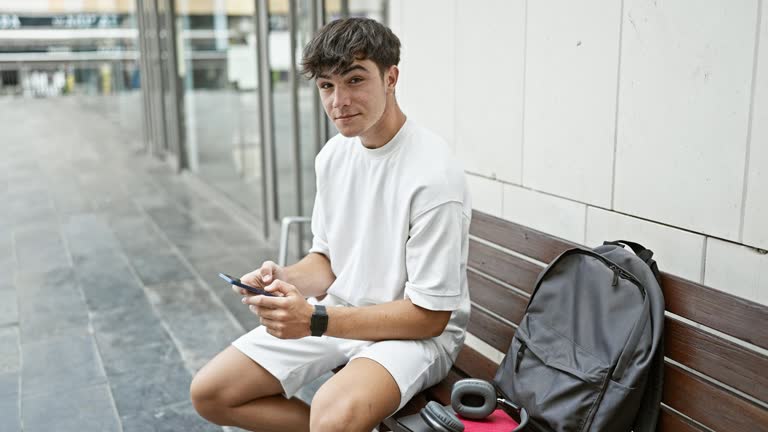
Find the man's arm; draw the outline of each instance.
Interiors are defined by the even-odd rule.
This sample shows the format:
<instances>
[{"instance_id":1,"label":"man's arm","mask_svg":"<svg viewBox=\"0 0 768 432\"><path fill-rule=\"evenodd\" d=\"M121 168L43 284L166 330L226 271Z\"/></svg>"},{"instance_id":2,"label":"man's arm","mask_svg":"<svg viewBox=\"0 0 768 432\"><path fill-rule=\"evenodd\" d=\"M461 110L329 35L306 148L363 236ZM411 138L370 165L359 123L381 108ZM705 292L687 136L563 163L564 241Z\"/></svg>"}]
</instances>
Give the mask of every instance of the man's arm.
<instances>
[{"instance_id":1,"label":"man's arm","mask_svg":"<svg viewBox=\"0 0 768 432\"><path fill-rule=\"evenodd\" d=\"M329 316L328 328L325 334L334 337L375 341L397 339L425 339L439 336L444 330L451 316L451 311L432 311L415 305L408 299L404 299L382 304L362 307L328 307L327 312Z\"/></svg>"},{"instance_id":2,"label":"man's arm","mask_svg":"<svg viewBox=\"0 0 768 432\"><path fill-rule=\"evenodd\" d=\"M285 281L294 286L299 290L304 297L315 297L325 294L330 286L335 281L336 277L332 270L329 259L325 255L318 253L310 253L295 264L285 267L284 272Z\"/></svg>"},{"instance_id":3,"label":"man's arm","mask_svg":"<svg viewBox=\"0 0 768 432\"><path fill-rule=\"evenodd\" d=\"M342 338L376 341L398 339L425 339L441 335L451 317L451 311L433 311L417 306L407 299L376 305L357 307L327 307L329 322L325 335ZM282 293L278 297L254 296L244 298L244 303L251 305L251 310L259 315L262 323L273 336L286 339L310 336L310 321L315 307L306 302L302 293L294 285L278 280L264 288L268 291Z\"/></svg>"}]
</instances>

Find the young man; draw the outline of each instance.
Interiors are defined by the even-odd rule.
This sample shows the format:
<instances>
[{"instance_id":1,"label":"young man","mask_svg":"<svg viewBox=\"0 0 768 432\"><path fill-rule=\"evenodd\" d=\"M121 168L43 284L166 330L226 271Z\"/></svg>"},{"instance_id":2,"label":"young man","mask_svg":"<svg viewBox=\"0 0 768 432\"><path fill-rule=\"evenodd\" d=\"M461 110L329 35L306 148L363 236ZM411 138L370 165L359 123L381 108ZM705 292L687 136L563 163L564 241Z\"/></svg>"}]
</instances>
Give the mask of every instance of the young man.
<instances>
[{"instance_id":1,"label":"young man","mask_svg":"<svg viewBox=\"0 0 768 432\"><path fill-rule=\"evenodd\" d=\"M378 423L404 405L415 393L440 381L447 374L463 342L470 309L466 278L466 265L471 207L462 169L443 140L406 118L396 102L400 40L387 28L371 19L350 18L325 25L304 50L304 73L314 79L327 114L341 133L329 140L316 159L317 191L312 220L313 244L309 254L297 264L283 268L269 261L242 278L243 282L266 289L277 296L249 296L247 291L236 289L263 324L237 340L198 372L191 385L191 396L198 413L214 423L261 431L371 431ZM346 366L318 389L310 407L292 397L302 386L345 362ZM318 305L311 304L304 298L325 295Z\"/></svg>"}]
</instances>

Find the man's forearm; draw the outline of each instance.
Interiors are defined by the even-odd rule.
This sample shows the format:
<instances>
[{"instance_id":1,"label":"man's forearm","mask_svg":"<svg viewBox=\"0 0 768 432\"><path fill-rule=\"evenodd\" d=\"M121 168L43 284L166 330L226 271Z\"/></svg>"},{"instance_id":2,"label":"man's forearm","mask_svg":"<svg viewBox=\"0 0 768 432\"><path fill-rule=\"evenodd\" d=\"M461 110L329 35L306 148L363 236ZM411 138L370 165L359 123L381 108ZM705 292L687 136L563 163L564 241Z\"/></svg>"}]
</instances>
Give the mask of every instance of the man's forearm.
<instances>
[{"instance_id":1,"label":"man's forearm","mask_svg":"<svg viewBox=\"0 0 768 432\"><path fill-rule=\"evenodd\" d=\"M291 266L285 267L285 282L292 284L306 297L311 297L323 295L335 280L335 276L331 268L330 261L324 255L317 253L310 253L297 263Z\"/></svg>"},{"instance_id":2,"label":"man's forearm","mask_svg":"<svg viewBox=\"0 0 768 432\"><path fill-rule=\"evenodd\" d=\"M397 339L426 339L440 335L446 327L451 315L451 311L432 311L414 305L410 300L406 299L383 304L360 307L328 307L329 323L325 335L342 338L375 341Z\"/></svg>"}]
</instances>

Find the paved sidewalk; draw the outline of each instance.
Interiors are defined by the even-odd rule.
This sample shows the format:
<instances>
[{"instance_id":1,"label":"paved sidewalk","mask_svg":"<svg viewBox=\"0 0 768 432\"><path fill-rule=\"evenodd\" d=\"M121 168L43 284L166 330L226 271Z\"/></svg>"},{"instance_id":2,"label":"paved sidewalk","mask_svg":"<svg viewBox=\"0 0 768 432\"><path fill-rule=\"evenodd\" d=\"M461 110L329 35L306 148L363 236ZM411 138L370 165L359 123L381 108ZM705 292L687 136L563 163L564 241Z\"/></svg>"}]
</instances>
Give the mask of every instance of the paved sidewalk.
<instances>
[{"instance_id":1,"label":"paved sidewalk","mask_svg":"<svg viewBox=\"0 0 768 432\"><path fill-rule=\"evenodd\" d=\"M73 97L42 100L0 99L0 355L0 431L131 431L207 431L222 430L199 419L189 402L188 389L192 374L246 329L258 323L216 275L219 271L239 275L278 255L260 240L255 222L251 228L237 221L180 177L167 172L167 167L139 151L140 131L122 129L116 124L112 101L102 98L82 100Z\"/></svg>"}]
</instances>

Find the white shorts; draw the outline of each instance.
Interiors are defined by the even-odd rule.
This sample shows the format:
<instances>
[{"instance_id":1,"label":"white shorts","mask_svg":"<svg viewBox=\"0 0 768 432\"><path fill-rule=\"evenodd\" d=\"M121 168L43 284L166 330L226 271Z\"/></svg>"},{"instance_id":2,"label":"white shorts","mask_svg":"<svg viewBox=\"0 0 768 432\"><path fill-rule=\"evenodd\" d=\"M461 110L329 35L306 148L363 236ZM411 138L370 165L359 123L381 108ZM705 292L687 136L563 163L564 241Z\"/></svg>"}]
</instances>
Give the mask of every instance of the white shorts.
<instances>
[{"instance_id":1,"label":"white shorts","mask_svg":"<svg viewBox=\"0 0 768 432\"><path fill-rule=\"evenodd\" d=\"M392 375L400 390L400 410L416 393L439 382L446 376L452 365L452 359L433 339L421 340L391 340L375 342L346 339L325 336L286 340L275 337L266 332L265 327L260 326L234 341L232 345L268 371L281 383L285 396L291 398L304 386L331 370L356 358L368 358L382 365ZM339 299L329 295L319 303L330 306L348 306Z\"/></svg>"}]
</instances>

